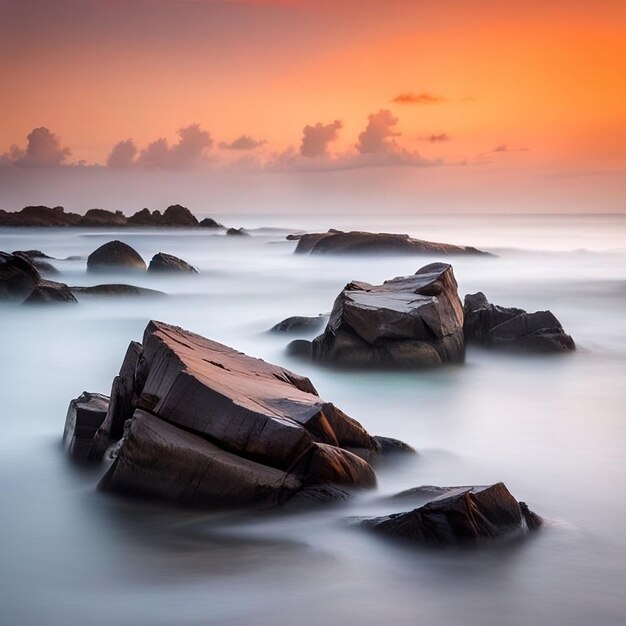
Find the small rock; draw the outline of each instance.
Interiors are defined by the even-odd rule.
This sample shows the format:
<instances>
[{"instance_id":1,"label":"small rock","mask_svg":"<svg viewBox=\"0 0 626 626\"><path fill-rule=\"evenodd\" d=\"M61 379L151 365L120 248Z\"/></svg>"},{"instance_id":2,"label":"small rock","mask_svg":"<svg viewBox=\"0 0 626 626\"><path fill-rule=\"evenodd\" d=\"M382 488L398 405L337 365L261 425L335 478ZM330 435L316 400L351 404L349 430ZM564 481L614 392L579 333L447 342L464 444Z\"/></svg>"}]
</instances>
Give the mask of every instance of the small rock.
<instances>
[{"instance_id":1,"label":"small rock","mask_svg":"<svg viewBox=\"0 0 626 626\"><path fill-rule=\"evenodd\" d=\"M176 272L197 273L197 270L187 262L173 255L161 252L157 253L159 254L154 255L148 267L148 272Z\"/></svg>"}]
</instances>

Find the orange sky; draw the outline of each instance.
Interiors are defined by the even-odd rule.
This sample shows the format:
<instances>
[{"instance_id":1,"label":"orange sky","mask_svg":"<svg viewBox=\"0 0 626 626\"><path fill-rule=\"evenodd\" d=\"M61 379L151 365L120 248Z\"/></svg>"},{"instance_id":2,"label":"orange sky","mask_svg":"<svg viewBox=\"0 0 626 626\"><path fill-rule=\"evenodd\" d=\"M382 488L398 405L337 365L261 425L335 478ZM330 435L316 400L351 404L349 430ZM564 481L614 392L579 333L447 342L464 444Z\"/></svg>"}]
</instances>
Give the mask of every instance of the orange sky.
<instances>
[{"instance_id":1,"label":"orange sky","mask_svg":"<svg viewBox=\"0 0 626 626\"><path fill-rule=\"evenodd\" d=\"M267 143L251 152L263 161L291 146L298 150L304 125L342 120L343 126L328 147L330 154L350 154L371 113L388 108L397 119L395 145L431 160L531 170L556 175L583 172L625 173L626 161L626 2L560 0L555 2L446 0L437 3L408 0L214 2L210 0L0 1L0 84L1 88L0 153L14 144L23 146L32 127L46 126L73 150L71 159L103 164L114 143L131 137L139 149L161 136L175 142L177 128L198 122L217 141L232 141L244 133ZM429 94L438 102L406 104L391 102L400 93ZM233 153L213 146L211 153L230 160ZM429 143L425 137L445 134L450 140Z\"/></svg>"}]
</instances>

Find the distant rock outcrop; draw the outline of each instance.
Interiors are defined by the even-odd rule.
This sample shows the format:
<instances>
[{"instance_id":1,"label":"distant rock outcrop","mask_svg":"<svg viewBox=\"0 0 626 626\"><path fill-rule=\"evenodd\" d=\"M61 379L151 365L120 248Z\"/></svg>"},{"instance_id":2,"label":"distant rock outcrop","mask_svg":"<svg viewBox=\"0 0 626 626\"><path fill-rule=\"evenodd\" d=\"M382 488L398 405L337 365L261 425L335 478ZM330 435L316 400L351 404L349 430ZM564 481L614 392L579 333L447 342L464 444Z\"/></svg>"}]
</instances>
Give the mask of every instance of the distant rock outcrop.
<instances>
[{"instance_id":1,"label":"distant rock outcrop","mask_svg":"<svg viewBox=\"0 0 626 626\"><path fill-rule=\"evenodd\" d=\"M148 267L148 272L170 272L197 273L197 270L187 262L173 255L161 252L160 252L152 258Z\"/></svg>"},{"instance_id":2,"label":"distant rock outcrop","mask_svg":"<svg viewBox=\"0 0 626 626\"><path fill-rule=\"evenodd\" d=\"M433 242L412 238L405 234L375 233L354 231L346 232L331 229L326 233L316 233L288 236L288 239L299 241L294 252L313 254L405 254L410 255L425 254L459 255L457 254L486 255L490 254L473 247Z\"/></svg>"},{"instance_id":3,"label":"distant rock outcrop","mask_svg":"<svg viewBox=\"0 0 626 626\"><path fill-rule=\"evenodd\" d=\"M203 227L204 228L219 229L223 229L224 227L222 224L211 218L204 218L199 222L199 226Z\"/></svg>"},{"instance_id":4,"label":"distant rock outcrop","mask_svg":"<svg viewBox=\"0 0 626 626\"><path fill-rule=\"evenodd\" d=\"M128 220L121 211L115 211L115 212L97 208L88 210L85 215L81 217L79 224L82 227L96 227L103 226L107 227L112 226L124 226L127 224Z\"/></svg>"},{"instance_id":5,"label":"distant rock outcrop","mask_svg":"<svg viewBox=\"0 0 626 626\"><path fill-rule=\"evenodd\" d=\"M356 281L348 284L336 299L325 332L312 341L312 354L314 361L356 367L414 367L464 362L463 312L452 267L445 263L433 263L420 269L414 275L396 278L376 286Z\"/></svg>"},{"instance_id":6,"label":"distant rock outcrop","mask_svg":"<svg viewBox=\"0 0 626 626\"><path fill-rule=\"evenodd\" d=\"M575 343L571 336L566 333L557 318L549 311L542 311L528 313L522 309L501 307L490 303L482 292L466 295L464 302L464 332L466 341L474 342L493 347L514 348L540 352L558 352L575 350Z\"/></svg>"},{"instance_id":7,"label":"distant rock outcrop","mask_svg":"<svg viewBox=\"0 0 626 626\"><path fill-rule=\"evenodd\" d=\"M376 482L372 466L355 453L379 453L381 445L358 423L331 404L322 400L309 380L290 371L253 358L182 329L158 322L150 322L144 333L143 344L132 342L114 382L107 411L94 431L94 410L85 410L83 421L80 398L71 402L65 432L66 446L80 458L99 459L104 452L112 463L100 483L103 490L145 496L194 507L221 508L277 505L307 486L337 484L349 487L370 487Z\"/></svg>"},{"instance_id":8,"label":"distant rock outcrop","mask_svg":"<svg viewBox=\"0 0 626 626\"><path fill-rule=\"evenodd\" d=\"M231 236L247 236L250 234L242 227L240 228L228 228L226 232L226 235Z\"/></svg>"},{"instance_id":9,"label":"distant rock outcrop","mask_svg":"<svg viewBox=\"0 0 626 626\"><path fill-rule=\"evenodd\" d=\"M146 270L146 264L142 258L132 247L125 243L118 240L115 240L102 245L89 255L87 261L87 269L90 271L97 271L123 269Z\"/></svg>"},{"instance_id":10,"label":"distant rock outcrop","mask_svg":"<svg viewBox=\"0 0 626 626\"><path fill-rule=\"evenodd\" d=\"M542 519L527 508L525 503L516 501L503 483L498 483L487 487L450 488L445 495L409 512L398 513L364 521L365 525L377 532L397 538L434 546L446 546L476 544L488 540L515 535L521 535L541 527Z\"/></svg>"}]
</instances>

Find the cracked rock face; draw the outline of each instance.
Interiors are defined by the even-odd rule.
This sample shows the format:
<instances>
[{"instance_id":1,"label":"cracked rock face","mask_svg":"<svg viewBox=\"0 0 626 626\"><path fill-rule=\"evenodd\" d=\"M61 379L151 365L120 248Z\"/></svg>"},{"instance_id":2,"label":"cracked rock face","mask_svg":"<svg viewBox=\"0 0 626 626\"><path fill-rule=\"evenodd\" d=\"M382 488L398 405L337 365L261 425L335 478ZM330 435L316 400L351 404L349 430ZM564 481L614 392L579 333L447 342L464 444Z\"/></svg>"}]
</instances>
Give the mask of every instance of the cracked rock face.
<instances>
[{"instance_id":1,"label":"cracked rock face","mask_svg":"<svg viewBox=\"0 0 626 626\"><path fill-rule=\"evenodd\" d=\"M464 362L463 312L452 267L445 263L433 263L420 269L414 275L395 278L377 286L359 282L349 283L335 301L326 330L312 342L313 360L339 365L361 367L414 367Z\"/></svg>"},{"instance_id":2,"label":"cracked rock face","mask_svg":"<svg viewBox=\"0 0 626 626\"><path fill-rule=\"evenodd\" d=\"M111 463L101 481L101 488L114 492L146 496L189 506L220 508L275 505L282 503L303 488L315 485L340 485L350 487L369 487L375 485L375 474L366 459L380 452L380 445L360 424L320 398L309 379L179 328L155 321L148 323L142 342L130 344L118 376L114 380L107 410L94 431L92 411L80 413L71 404L64 438L69 449L79 451L81 460L100 460L105 454Z\"/></svg>"}]
</instances>

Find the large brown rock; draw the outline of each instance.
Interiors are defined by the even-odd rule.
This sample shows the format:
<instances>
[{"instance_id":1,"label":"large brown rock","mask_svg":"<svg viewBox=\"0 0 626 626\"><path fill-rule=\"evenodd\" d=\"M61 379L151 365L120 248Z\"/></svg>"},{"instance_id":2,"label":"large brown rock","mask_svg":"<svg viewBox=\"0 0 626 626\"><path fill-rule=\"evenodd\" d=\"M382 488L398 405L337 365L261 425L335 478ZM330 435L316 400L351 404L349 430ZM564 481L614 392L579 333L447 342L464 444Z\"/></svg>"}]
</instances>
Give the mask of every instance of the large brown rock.
<instances>
[{"instance_id":1,"label":"large brown rock","mask_svg":"<svg viewBox=\"0 0 626 626\"><path fill-rule=\"evenodd\" d=\"M549 311L527 312L522 309L501 307L490 303L482 292L466 295L464 302L464 332L466 341L479 343L487 346L519 349L538 352L561 352L575 350L575 343L571 336L566 333L557 318Z\"/></svg>"},{"instance_id":2,"label":"large brown rock","mask_svg":"<svg viewBox=\"0 0 626 626\"><path fill-rule=\"evenodd\" d=\"M89 255L87 262L87 269L90 271L100 271L124 269L142 270L146 271L146 264L142 258L132 247L125 243L118 240L114 240L102 245Z\"/></svg>"},{"instance_id":3,"label":"large brown rock","mask_svg":"<svg viewBox=\"0 0 626 626\"><path fill-rule=\"evenodd\" d=\"M421 268L415 275L396 278L376 286L360 282L349 283L336 299L325 332L312 342L312 356L316 361L352 367L413 367L463 362L464 358L463 312L452 267L444 263L434 263Z\"/></svg>"},{"instance_id":4,"label":"large brown rock","mask_svg":"<svg viewBox=\"0 0 626 626\"><path fill-rule=\"evenodd\" d=\"M179 273L197 273L197 270L191 265L182 259L170 254L160 252L153 256L148 267L148 272L166 272L170 273L174 272Z\"/></svg>"},{"instance_id":5,"label":"large brown rock","mask_svg":"<svg viewBox=\"0 0 626 626\"><path fill-rule=\"evenodd\" d=\"M75 461L83 462L91 459L94 436L107 415L109 404L109 397L100 394L84 392L78 397L70 402L66 418L63 440L69 455Z\"/></svg>"},{"instance_id":6,"label":"large brown rock","mask_svg":"<svg viewBox=\"0 0 626 626\"><path fill-rule=\"evenodd\" d=\"M377 233L355 231L347 232L330 230L326 233L312 233L297 236L298 243L295 250L296 253L323 254L442 254L448 255L453 254L487 255L487 253L473 247L426 241L409 237L407 234Z\"/></svg>"},{"instance_id":7,"label":"large brown rock","mask_svg":"<svg viewBox=\"0 0 626 626\"><path fill-rule=\"evenodd\" d=\"M63 283L41 279L35 286L29 295L22 304L43 304L66 303L77 303L76 299L69 287Z\"/></svg>"},{"instance_id":8,"label":"large brown rock","mask_svg":"<svg viewBox=\"0 0 626 626\"><path fill-rule=\"evenodd\" d=\"M528 509L525 503L517 502L502 482L486 487L466 487L448 490L445 495L411 511L366 520L365 525L380 533L425 544L442 546L475 544L485 540L525 533L538 528L542 522L541 518Z\"/></svg>"},{"instance_id":9,"label":"large brown rock","mask_svg":"<svg viewBox=\"0 0 626 626\"><path fill-rule=\"evenodd\" d=\"M0 252L0 301L6 300L11 301L23 301L32 291L41 278L39 272L31 260L27 257L23 255Z\"/></svg>"},{"instance_id":10,"label":"large brown rock","mask_svg":"<svg viewBox=\"0 0 626 626\"><path fill-rule=\"evenodd\" d=\"M108 456L116 459L102 482L107 489L142 494L195 506L244 506L279 502L303 485L336 484L352 487L370 487L376 482L370 464L349 450L364 450L373 455L380 451L380 445L360 424L320 398L309 379L174 326L152 321L145 330L143 344L132 343L112 387L110 404L93 434L88 456L97 460L109 448ZM241 492L224 486L237 484L236 475L240 472Z\"/></svg>"}]
</instances>

